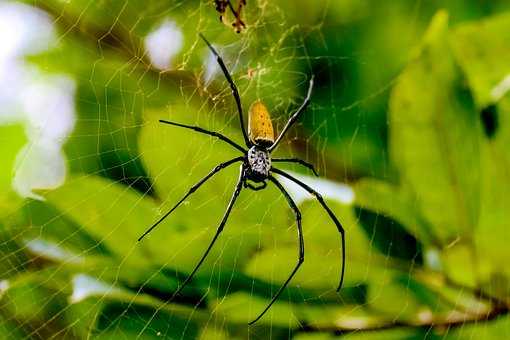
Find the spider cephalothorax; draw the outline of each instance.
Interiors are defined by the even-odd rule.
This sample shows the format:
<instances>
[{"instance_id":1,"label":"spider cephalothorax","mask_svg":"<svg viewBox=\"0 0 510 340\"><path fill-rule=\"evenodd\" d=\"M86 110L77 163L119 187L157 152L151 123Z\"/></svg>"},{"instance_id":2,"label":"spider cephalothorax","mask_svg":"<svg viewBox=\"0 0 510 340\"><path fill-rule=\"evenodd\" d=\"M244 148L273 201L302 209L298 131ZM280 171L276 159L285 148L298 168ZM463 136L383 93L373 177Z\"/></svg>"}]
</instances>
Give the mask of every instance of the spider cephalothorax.
<instances>
[{"instance_id":1,"label":"spider cephalothorax","mask_svg":"<svg viewBox=\"0 0 510 340\"><path fill-rule=\"evenodd\" d=\"M270 153L265 149L258 146L253 146L248 150L247 157L246 168L248 179L257 182L262 182L268 178L271 166L271 160Z\"/></svg>"},{"instance_id":2,"label":"spider cephalothorax","mask_svg":"<svg viewBox=\"0 0 510 340\"><path fill-rule=\"evenodd\" d=\"M342 286L345 268L345 233L341 224L319 193L309 186L291 175L274 167L271 163L280 162L288 162L297 163L307 167L317 175L313 165L297 158L271 158L271 154L275 149L287 131L306 108L309 103L313 86L313 76L310 81L306 97L303 103L290 118L276 139L268 110L259 100L250 107L248 129L248 134L244 125L241 101L238 91L222 59L213 47L204 37L200 35L216 58L231 88L237 106L242 133L247 148L243 147L224 135L195 126L186 125L165 120L159 120L163 123L189 129L215 137L227 143L242 152L241 156L219 164L208 174L193 186L189 190L176 204L147 230L140 236L139 241L155 228L195 191L210 178L223 169L235 163L241 163L239 178L223 217L211 242L193 270L172 297L176 296L193 277L207 256L225 226L230 213L243 187L258 190L265 189L268 180L281 191L295 215L299 241L298 260L290 275L273 297L265 309L250 324L258 321L278 298L304 261L304 241L299 208L278 179L272 175L275 174L294 182L316 198L332 220L341 236L342 264L338 291ZM263 184L255 187L249 181Z\"/></svg>"}]
</instances>

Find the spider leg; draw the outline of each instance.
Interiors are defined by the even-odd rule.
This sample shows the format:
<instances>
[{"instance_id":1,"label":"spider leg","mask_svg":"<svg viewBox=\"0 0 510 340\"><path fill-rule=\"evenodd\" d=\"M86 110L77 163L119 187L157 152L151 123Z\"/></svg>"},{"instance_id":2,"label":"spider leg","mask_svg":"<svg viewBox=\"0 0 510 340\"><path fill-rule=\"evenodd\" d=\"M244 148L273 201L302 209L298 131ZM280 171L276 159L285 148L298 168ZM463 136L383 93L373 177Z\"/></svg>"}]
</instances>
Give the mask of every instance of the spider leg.
<instances>
[{"instance_id":1,"label":"spider leg","mask_svg":"<svg viewBox=\"0 0 510 340\"><path fill-rule=\"evenodd\" d=\"M196 126L187 125L160 119L159 122L175 126L193 130L202 133L216 137L223 141L227 143L244 153L248 152L244 149L244 148L233 141L227 137L217 132L206 130L200 127Z\"/></svg>"},{"instance_id":2,"label":"spider leg","mask_svg":"<svg viewBox=\"0 0 510 340\"><path fill-rule=\"evenodd\" d=\"M304 101L298 109L289 119L283 129L279 135L276 140L268 149L269 152L273 151L277 146L287 131L299 117L300 114L305 110L308 105L310 101L311 96L314 82L314 76L312 75L309 82L309 87Z\"/></svg>"},{"instance_id":3,"label":"spider leg","mask_svg":"<svg viewBox=\"0 0 510 340\"><path fill-rule=\"evenodd\" d=\"M249 139L244 125L243 114L240 96L237 88L234 82L231 77L229 72L221 57L215 49L209 42L205 37L205 36L200 33L199 32L199 36L204 40L208 47L215 56L218 63L225 77L231 88L232 94L235 100L237 106L241 128L245 142L247 147L253 146Z\"/></svg>"},{"instance_id":4,"label":"spider leg","mask_svg":"<svg viewBox=\"0 0 510 340\"><path fill-rule=\"evenodd\" d=\"M333 221L338 230L341 235L342 257L342 265L341 270L340 281L337 289L337 293L340 290L343 284L345 268L345 232L340 222L336 217L332 211L325 202L321 195L311 187L283 171L275 168L271 168L272 172L276 173L292 181L297 184L303 188L309 193L315 197L328 214Z\"/></svg>"},{"instance_id":5,"label":"spider leg","mask_svg":"<svg viewBox=\"0 0 510 340\"><path fill-rule=\"evenodd\" d=\"M275 301L276 301L288 284L292 279L304 261L304 241L302 228L301 221L301 214L297 206L286 190L284 188L274 177L270 176L269 180L275 184L285 197L288 203L293 211L295 215L297 227L299 242L299 250L298 261L296 265L291 273L287 279L279 289L270 302L263 311L259 314L257 318L250 322L249 325L251 325L258 321L269 309Z\"/></svg>"},{"instance_id":6,"label":"spider leg","mask_svg":"<svg viewBox=\"0 0 510 340\"><path fill-rule=\"evenodd\" d=\"M297 163L306 167L310 169L314 174L314 175L318 177L319 176L314 166L311 164L300 159L296 158L284 158L280 159L273 159L270 161L275 162L282 162Z\"/></svg>"},{"instance_id":7,"label":"spider leg","mask_svg":"<svg viewBox=\"0 0 510 340\"><path fill-rule=\"evenodd\" d=\"M237 10L235 10L230 0L227 0L227 3L233 15L235 16L236 20L232 25L237 28L236 29L236 33L240 33L240 29L239 25L243 27L244 28L246 27L245 23L241 20L241 12L242 8L245 4L243 0L239 1Z\"/></svg>"},{"instance_id":8,"label":"spider leg","mask_svg":"<svg viewBox=\"0 0 510 340\"><path fill-rule=\"evenodd\" d=\"M214 175L221 170L232 164L243 160L243 157L238 157L231 160L221 163L217 166L203 178L193 186L189 190L175 205L148 229L137 239L140 241L149 233L155 228L176 209L185 199L193 193L203 184Z\"/></svg>"},{"instance_id":9,"label":"spider leg","mask_svg":"<svg viewBox=\"0 0 510 340\"><path fill-rule=\"evenodd\" d=\"M240 176L232 196L228 204L227 208L214 236L211 242L199 261L193 270L177 290L172 296L170 300L174 297L179 294L182 289L189 283L196 273L209 253L213 246L216 241L223 230L231 211L234 204L239 195L241 190L244 177L244 172L241 165Z\"/></svg>"}]
</instances>

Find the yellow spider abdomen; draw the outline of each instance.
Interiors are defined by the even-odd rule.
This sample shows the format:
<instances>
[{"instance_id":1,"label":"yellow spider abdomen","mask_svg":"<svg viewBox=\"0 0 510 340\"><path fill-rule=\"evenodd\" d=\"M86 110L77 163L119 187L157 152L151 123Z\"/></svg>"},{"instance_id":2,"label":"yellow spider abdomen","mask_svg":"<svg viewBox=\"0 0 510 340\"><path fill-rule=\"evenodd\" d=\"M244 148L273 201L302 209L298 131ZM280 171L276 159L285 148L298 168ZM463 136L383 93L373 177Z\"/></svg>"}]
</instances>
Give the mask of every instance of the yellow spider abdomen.
<instances>
[{"instance_id":1,"label":"yellow spider abdomen","mask_svg":"<svg viewBox=\"0 0 510 340\"><path fill-rule=\"evenodd\" d=\"M249 110L249 118L248 123L249 137L251 142L257 145L266 146L266 147L272 145L274 142L274 131L270 116L268 111L265 105L260 101L255 101L251 106Z\"/></svg>"}]
</instances>

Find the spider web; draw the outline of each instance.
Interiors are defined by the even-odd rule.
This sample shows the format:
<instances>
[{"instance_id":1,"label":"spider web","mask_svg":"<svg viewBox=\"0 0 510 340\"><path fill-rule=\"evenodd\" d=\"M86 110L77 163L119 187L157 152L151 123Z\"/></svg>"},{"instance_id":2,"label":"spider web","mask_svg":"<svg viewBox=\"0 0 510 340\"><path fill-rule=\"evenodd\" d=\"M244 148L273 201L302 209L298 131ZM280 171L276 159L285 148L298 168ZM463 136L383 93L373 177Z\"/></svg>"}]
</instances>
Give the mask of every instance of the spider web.
<instances>
[{"instance_id":1,"label":"spider web","mask_svg":"<svg viewBox=\"0 0 510 340\"><path fill-rule=\"evenodd\" d=\"M55 34L47 49L25 57L43 73L73 79L57 89L73 88L72 131L58 138L67 169L65 184L35 182L34 188L59 187L54 190L29 190L31 196L4 217L6 231L2 240L2 275L0 285L1 334L8 338L167 338L171 339L284 338L308 339L338 335L363 336L366 329L390 328L417 310L408 290L416 284L411 272L425 261L434 265L436 253L425 253L419 241L388 217L353 207L353 182L362 177L394 179L394 170L388 160L388 130L387 109L390 92L412 49L417 46L436 8L419 0L375 7L368 1L283 2L249 1L241 14L248 27L240 34L220 22L211 2L160 1L140 2L29 2L31 9L46 12ZM280 165L323 194L347 230L347 248L355 257L348 258L344 288L339 295L335 292L341 267L340 236L324 211L302 190L282 180L302 210L305 241L305 264L267 314L254 327L247 326L265 307L299 259L294 217L283 196L272 186L262 192L243 191L217 244L191 284L172 302L167 301L203 253L214 233L237 181L238 167L232 166L210 180L144 241L137 244L136 238L214 166L236 155L227 145L199 134L158 124L157 119L167 119L224 133L240 144L242 137L230 88L197 32L201 32L217 47L238 86L246 116L250 103L261 98L270 109L276 131L280 131L293 111L301 104L311 75L315 75L316 83L311 105L283 140L277 156L299 157L316 165L323 179L316 179L300 167ZM466 300L462 291L454 291L437 303L438 310L448 303L461 304ZM394 275L398 276L404 291L384 287ZM406 326L386 337L406 337ZM435 335L434 331L425 327L415 336ZM422 309L421 316L425 321L434 310ZM404 303L388 304L388 300L403 296ZM453 20L472 19L466 13ZM38 143L29 140L30 151ZM396 275L395 263L402 266Z\"/></svg>"}]
</instances>

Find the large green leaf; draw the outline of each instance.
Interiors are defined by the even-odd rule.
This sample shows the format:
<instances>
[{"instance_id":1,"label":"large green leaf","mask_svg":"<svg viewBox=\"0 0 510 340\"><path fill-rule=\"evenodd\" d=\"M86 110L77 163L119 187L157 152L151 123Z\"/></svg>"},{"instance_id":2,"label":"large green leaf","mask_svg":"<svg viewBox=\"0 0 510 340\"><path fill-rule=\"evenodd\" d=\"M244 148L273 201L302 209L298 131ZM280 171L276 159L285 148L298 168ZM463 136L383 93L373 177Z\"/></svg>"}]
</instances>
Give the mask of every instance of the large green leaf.
<instances>
[{"instance_id":1,"label":"large green leaf","mask_svg":"<svg viewBox=\"0 0 510 340\"><path fill-rule=\"evenodd\" d=\"M64 243L57 243L39 238L35 238L26 241L26 247L29 253L38 257L38 258L57 263L61 266L64 271L77 272L96 277L105 282L113 284L120 284L136 290L145 290L156 289L163 294L170 294L176 290L179 284L175 277L167 275L162 271L155 271L153 267L121 264L118 259L112 258L107 255L103 256L92 253L78 253L72 249L66 248Z\"/></svg>"},{"instance_id":2,"label":"large green leaf","mask_svg":"<svg viewBox=\"0 0 510 340\"><path fill-rule=\"evenodd\" d=\"M510 274L506 264L510 259L507 249L508 238L508 213L510 205L507 189L510 185L510 154L508 147L510 143L510 122L509 118L510 106L508 79L510 68L508 61L510 57L510 18L509 14L502 14L480 21L459 26L452 34L451 41L457 59L468 79L470 86L476 97L480 112L480 118L484 126L485 136L481 151L482 171L480 201L480 217L474 237L478 258L471 261L477 264L478 280L484 283L495 294L507 297L510 293L507 289L496 288L497 282Z\"/></svg>"},{"instance_id":3,"label":"large green leaf","mask_svg":"<svg viewBox=\"0 0 510 340\"><path fill-rule=\"evenodd\" d=\"M149 264L155 253L149 250L147 244L136 242L139 236L150 221L154 220L156 209L154 202L149 198L138 194L132 189L99 177L91 176L71 177L64 186L46 194L47 201L54 206L64 215L79 225L97 241L117 256L120 260L138 265ZM88 249L83 249L85 255Z\"/></svg>"},{"instance_id":4,"label":"large green leaf","mask_svg":"<svg viewBox=\"0 0 510 340\"><path fill-rule=\"evenodd\" d=\"M478 259L466 253L457 257L463 261L454 264L457 269L462 262L477 266L476 272L478 280L487 284L488 289L492 289L490 281L497 280L502 275L508 275L508 271L504 265L509 259L506 251L508 236L508 212L510 205L506 189L510 185L509 168L510 156L508 149L510 134L508 115L510 111L510 102L508 98L508 78L510 67L507 61L510 57L510 46L508 42L510 38L510 15L501 14L476 22L461 25L451 33L450 41L457 60L468 80L471 89L475 96L480 112L480 116L485 132L485 137L481 149L481 165L482 163L480 202L480 216L474 238ZM501 290L496 294L507 296L508 290Z\"/></svg>"},{"instance_id":5,"label":"large green leaf","mask_svg":"<svg viewBox=\"0 0 510 340\"><path fill-rule=\"evenodd\" d=\"M300 207L302 213L305 244L305 261L277 303L278 308L272 308L261 322L269 322L284 325L293 324L298 320L308 322L332 324L341 319L349 324L349 317L341 318L342 312L332 310L340 303L348 303L354 301L348 296L353 292L345 288L360 285L370 279L379 280L393 272L393 268L385 268L385 265L391 266L391 262L372 249L366 236L357 224L351 208L332 201L327 202L346 228L347 258L344 289L340 297L335 291L339 278L341 266L340 236L333 223L316 201L308 201ZM263 300L254 296L250 298L242 295L228 296L219 301L218 310L227 309L227 315L234 314L242 320L249 321L255 317L257 312L262 310L272 296L288 277L297 262L298 256L298 244L297 233L293 214L289 211L286 215L289 221L283 224L291 226L278 229L275 234L263 239L261 246L263 250L251 258L246 268L246 273L257 279L273 283L271 289L257 290L267 297ZM230 305L240 305L239 298L249 307L232 314ZM285 199L282 197L274 202L279 206L288 209ZM289 311L283 309L285 301L296 303ZM326 318L324 313L325 309L331 310ZM322 314L322 319L317 316Z\"/></svg>"},{"instance_id":6,"label":"large green leaf","mask_svg":"<svg viewBox=\"0 0 510 340\"><path fill-rule=\"evenodd\" d=\"M484 142L482 152L483 170L481 200L481 209L479 225L475 233L479 266L478 271L483 281L488 281L493 275L495 280L500 274L510 278L510 271L506 264L510 259L510 255L508 251L509 225L510 198L507 190L510 186L510 153L508 147L510 143L510 98L508 95L496 106L498 115L498 128L495 135ZM508 289L503 289L498 295L510 296Z\"/></svg>"},{"instance_id":7,"label":"large green leaf","mask_svg":"<svg viewBox=\"0 0 510 340\"><path fill-rule=\"evenodd\" d=\"M321 294L332 292L337 285L340 277L341 263L341 238L334 224L320 205L315 201L308 201L300 207L302 211L305 249L305 261L289 285L304 288L321 290ZM346 262L344 287L352 287L365 283L371 279L380 280L391 272L392 262L371 247L369 240L357 223L351 207L343 205L333 201L328 201L328 204L342 223L345 229L346 237ZM263 246L264 250L257 254L250 262L246 269L247 273L257 278L274 283L283 283L290 273L297 262L298 256L298 242L296 228L294 224L290 230L281 231L275 239L266 240ZM280 204L285 204L283 198ZM292 218L290 223L294 222Z\"/></svg>"},{"instance_id":8,"label":"large green leaf","mask_svg":"<svg viewBox=\"0 0 510 340\"><path fill-rule=\"evenodd\" d=\"M145 117L146 122L143 126L140 134L139 143L143 162L153 180L155 193L164 203L162 210L166 210L172 206L196 183L220 163L241 155L239 151L213 137L201 134L194 131L164 124L158 122L159 119L167 119L185 124L196 125L219 132L236 139L236 133L232 133L231 129L220 128L218 123L211 125L205 122L214 122L215 114L205 109L198 113L193 107L185 106L172 106L170 115L164 112L150 112ZM239 171L239 163L222 171L206 183L187 200L196 203L192 204L183 204L174 214L171 218L178 224L189 223L189 217L193 215L194 224L200 225L211 221L207 217L214 213L218 222L235 186Z\"/></svg>"},{"instance_id":9,"label":"large green leaf","mask_svg":"<svg viewBox=\"0 0 510 340\"><path fill-rule=\"evenodd\" d=\"M70 284L65 278L65 274L57 268L50 268L52 267L33 272L32 271L20 272L19 274L11 275L9 279L1 281L0 300L0 308L1 320L4 316L7 322L12 322L16 324L19 332L25 332L28 338L37 336L44 337L48 337L52 334L56 334L66 328L65 316L66 298L70 293ZM6 338L13 338L17 332L15 332Z\"/></svg>"},{"instance_id":10,"label":"large green leaf","mask_svg":"<svg viewBox=\"0 0 510 340\"><path fill-rule=\"evenodd\" d=\"M391 156L399 170L402 184L409 186L416 196L417 202L423 214L432 224L434 234L446 243L460 236L465 236L474 230L478 218L480 186L480 129L474 104L469 92L463 85L462 76L455 63L448 40L448 15L444 12L439 12L434 18L424 38L423 45L400 76L392 92L390 107L390 146Z\"/></svg>"},{"instance_id":11,"label":"large green leaf","mask_svg":"<svg viewBox=\"0 0 510 340\"><path fill-rule=\"evenodd\" d=\"M510 74L510 65L508 61L510 58L510 14L506 13L490 17L486 19L458 26L451 34L450 40L456 59L465 73L469 82L470 87L474 94L479 107L484 107L500 99L508 90L508 77Z\"/></svg>"},{"instance_id":12,"label":"large green leaf","mask_svg":"<svg viewBox=\"0 0 510 340\"><path fill-rule=\"evenodd\" d=\"M141 195L132 189L99 177L84 176L69 179L64 186L46 194L47 201L56 207L61 213L82 227L84 232L88 233L102 246L106 247L125 266L159 265L161 271L164 266L174 267L182 271L191 271L212 238L214 228L204 228L200 231L187 229L194 219L189 218L177 225L169 218L169 223L163 224L155 231L141 242L137 241L141 234L156 220L158 209L151 197ZM246 257L256 240L245 232L235 229L227 233L220 240L203 268L212 271L223 268L230 272L236 267L236 263ZM88 255L88 249L83 249L78 255Z\"/></svg>"}]
</instances>

